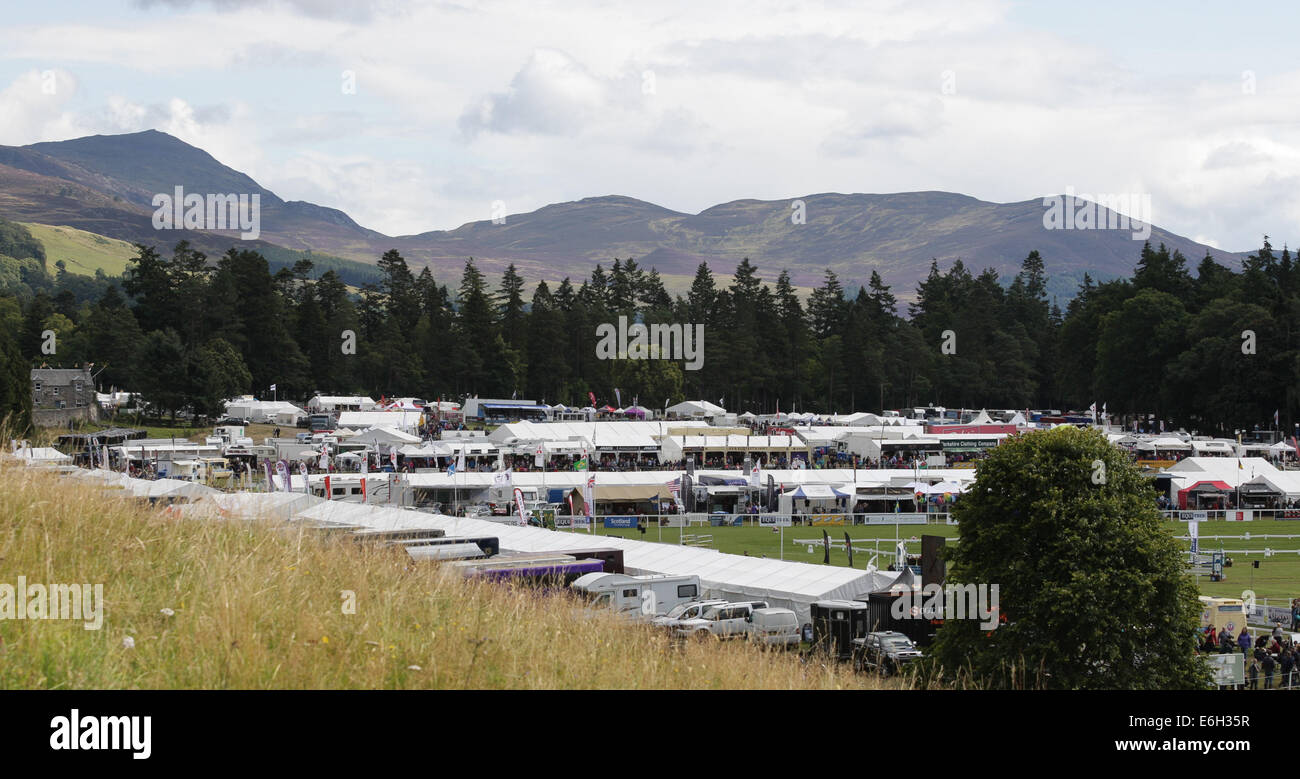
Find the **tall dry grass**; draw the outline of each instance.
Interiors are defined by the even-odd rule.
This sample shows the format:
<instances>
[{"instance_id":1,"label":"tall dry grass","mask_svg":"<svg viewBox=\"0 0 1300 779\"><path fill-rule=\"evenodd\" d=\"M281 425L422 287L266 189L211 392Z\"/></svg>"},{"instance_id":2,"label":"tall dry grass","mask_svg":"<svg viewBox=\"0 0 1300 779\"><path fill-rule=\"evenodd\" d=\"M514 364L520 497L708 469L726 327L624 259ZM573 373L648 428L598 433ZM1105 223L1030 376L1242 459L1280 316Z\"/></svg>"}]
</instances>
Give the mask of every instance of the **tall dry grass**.
<instances>
[{"instance_id":1,"label":"tall dry grass","mask_svg":"<svg viewBox=\"0 0 1300 779\"><path fill-rule=\"evenodd\" d=\"M818 689L879 687L882 682L839 665L800 661L794 653L769 652L743 643L673 645L666 636L603 613L590 614L566 596L470 580L436 565L412 563L398 550L367 547L291 524L181 519L109 491L12 464L0 467L0 582L15 585L20 574L30 582L103 584L106 614L100 631L85 630L81 621L0 620L0 688L421 688ZM344 613L344 590L355 593L355 614Z\"/></svg>"}]
</instances>

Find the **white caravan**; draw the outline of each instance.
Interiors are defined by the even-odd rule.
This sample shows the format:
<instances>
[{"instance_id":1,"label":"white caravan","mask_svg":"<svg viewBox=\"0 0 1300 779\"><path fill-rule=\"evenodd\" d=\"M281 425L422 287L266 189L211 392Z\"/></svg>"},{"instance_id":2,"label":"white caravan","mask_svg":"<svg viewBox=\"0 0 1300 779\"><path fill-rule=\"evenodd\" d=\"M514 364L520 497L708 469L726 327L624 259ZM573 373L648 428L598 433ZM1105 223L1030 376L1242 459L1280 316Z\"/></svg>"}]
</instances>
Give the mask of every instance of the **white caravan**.
<instances>
[{"instance_id":1,"label":"white caravan","mask_svg":"<svg viewBox=\"0 0 1300 779\"><path fill-rule=\"evenodd\" d=\"M600 572L586 574L574 580L570 586L579 593L593 606L612 609L616 612L630 616L651 618L666 613L680 604L698 600L701 593L700 578L695 575L657 575L637 576Z\"/></svg>"}]
</instances>

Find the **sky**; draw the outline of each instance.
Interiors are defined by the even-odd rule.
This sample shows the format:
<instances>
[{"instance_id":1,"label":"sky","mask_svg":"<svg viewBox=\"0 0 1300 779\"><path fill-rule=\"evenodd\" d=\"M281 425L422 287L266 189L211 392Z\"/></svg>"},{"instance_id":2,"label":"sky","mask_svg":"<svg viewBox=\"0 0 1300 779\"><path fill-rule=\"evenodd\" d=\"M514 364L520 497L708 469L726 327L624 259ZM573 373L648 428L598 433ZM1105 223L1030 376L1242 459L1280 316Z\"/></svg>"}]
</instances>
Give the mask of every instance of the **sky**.
<instances>
[{"instance_id":1,"label":"sky","mask_svg":"<svg viewBox=\"0 0 1300 779\"><path fill-rule=\"evenodd\" d=\"M1300 4L1177 2L1032 3L1009 0L856 0L852 2L588 2L584 1L408 2L381 0L127 0L108 2L46 2L7 8L0 32L0 144L8 146L157 128L199 147L283 197L342 209L364 226L395 236L456 227L463 223L593 196L626 195L690 214L735 198L786 199L826 192L953 191L996 202L1024 201L1059 193L1150 196L1152 223L1226 251L1252 250L1267 233L1275 246L1300 241L1300 61L1285 36L1300 20Z\"/></svg>"}]
</instances>

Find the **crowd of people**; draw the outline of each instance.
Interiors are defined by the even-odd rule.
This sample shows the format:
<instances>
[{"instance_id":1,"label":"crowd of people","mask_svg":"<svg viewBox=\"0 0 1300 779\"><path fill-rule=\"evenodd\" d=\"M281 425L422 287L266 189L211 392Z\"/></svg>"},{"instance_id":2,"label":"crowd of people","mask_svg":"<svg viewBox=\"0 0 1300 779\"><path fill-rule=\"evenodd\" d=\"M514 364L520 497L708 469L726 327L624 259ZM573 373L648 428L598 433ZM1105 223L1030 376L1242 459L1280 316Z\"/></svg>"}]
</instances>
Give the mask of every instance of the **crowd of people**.
<instances>
[{"instance_id":1,"label":"crowd of people","mask_svg":"<svg viewBox=\"0 0 1300 779\"><path fill-rule=\"evenodd\" d=\"M1262 633L1254 638L1244 626L1237 635L1227 629L1217 630L1212 626L1204 628L1198 649L1204 654L1229 654L1235 651L1242 652L1246 665L1246 689L1290 689L1300 686L1300 650L1284 632L1280 624L1276 624L1271 634Z\"/></svg>"}]
</instances>

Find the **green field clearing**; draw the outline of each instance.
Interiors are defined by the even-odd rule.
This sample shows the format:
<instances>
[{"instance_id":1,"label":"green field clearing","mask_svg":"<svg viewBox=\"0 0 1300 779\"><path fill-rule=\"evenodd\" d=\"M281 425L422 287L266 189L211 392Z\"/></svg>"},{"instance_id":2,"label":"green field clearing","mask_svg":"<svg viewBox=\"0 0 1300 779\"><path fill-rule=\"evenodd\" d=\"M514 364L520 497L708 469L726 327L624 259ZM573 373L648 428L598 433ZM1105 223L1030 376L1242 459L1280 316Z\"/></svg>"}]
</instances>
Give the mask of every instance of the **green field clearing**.
<instances>
[{"instance_id":1,"label":"green field clearing","mask_svg":"<svg viewBox=\"0 0 1300 779\"><path fill-rule=\"evenodd\" d=\"M1207 577L1200 577L1198 584L1203 595L1240 597L1245 589L1254 590L1258 599L1289 599L1300 594L1300 521L1261 520L1247 523L1223 521L1201 523L1200 546L1202 552L1224 550L1233 565L1225 569L1226 581L1210 582ZM892 552L896 530L893 525L847 527L823 526L785 528L784 559L821 565L824 555L820 541L824 528L835 542L842 542L846 529L854 542L880 540L879 549ZM685 533L712 536L710 547L729 553L775 558L781 557L780 536L769 529L753 527L691 527ZM908 549L913 555L920 552L919 536L929 534L957 538L959 527L933 523L926 525L900 525L897 529L898 537L909 540ZM651 524L644 537L635 529L596 529L595 534L679 544L681 530L677 528L659 528ZM843 548L831 550L831 565L846 566L848 561ZM854 556L854 568L864 569L873 553L857 551ZM1187 532L1185 523L1170 522L1165 525L1172 534L1183 536ZM884 555L875 562L884 569L892 560L892 556ZM816 540L811 554L806 545L793 542L806 539ZM1266 557L1261 551L1267 548L1281 553ZM1260 538L1263 536L1294 535L1298 538ZM1258 569L1253 568L1253 560L1261 561ZM1221 540L1212 536L1232 536Z\"/></svg>"},{"instance_id":2,"label":"green field clearing","mask_svg":"<svg viewBox=\"0 0 1300 779\"><path fill-rule=\"evenodd\" d=\"M63 260L69 273L93 276L96 270L102 270L107 276L119 276L123 274L129 259L135 256L136 250L132 244L68 226L54 226L35 223L22 223L43 246L47 257L46 269L53 275L57 261Z\"/></svg>"}]
</instances>

